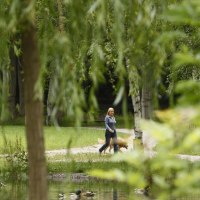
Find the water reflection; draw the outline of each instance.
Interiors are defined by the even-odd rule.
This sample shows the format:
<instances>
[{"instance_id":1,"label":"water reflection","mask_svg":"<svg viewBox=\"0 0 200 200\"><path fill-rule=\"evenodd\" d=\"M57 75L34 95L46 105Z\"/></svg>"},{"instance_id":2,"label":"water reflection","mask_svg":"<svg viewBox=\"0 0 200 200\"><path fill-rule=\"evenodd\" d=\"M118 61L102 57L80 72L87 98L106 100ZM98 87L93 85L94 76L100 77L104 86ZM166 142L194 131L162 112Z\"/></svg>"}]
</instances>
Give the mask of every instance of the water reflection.
<instances>
[{"instance_id":1,"label":"water reflection","mask_svg":"<svg viewBox=\"0 0 200 200\"><path fill-rule=\"evenodd\" d=\"M129 199L127 193L122 189L113 188L113 186L111 185L104 185L97 183L92 183L86 182L88 183L80 184L62 184L60 185L51 183L50 192L51 198L49 199L55 200L56 198L60 200L67 199L73 200L78 199L86 199L109 200L125 200ZM76 189L79 188L83 191L82 194L78 195L77 191L80 191ZM61 188L63 189L61 193Z\"/></svg>"},{"instance_id":2,"label":"water reflection","mask_svg":"<svg viewBox=\"0 0 200 200\"><path fill-rule=\"evenodd\" d=\"M0 199L3 200L21 200L21 199L23 200L28 199L27 189L27 185L26 183L22 183L16 182L14 183L7 183L6 182L5 187L0 188Z\"/></svg>"},{"instance_id":3,"label":"water reflection","mask_svg":"<svg viewBox=\"0 0 200 200\"><path fill-rule=\"evenodd\" d=\"M113 189L113 200L118 200L118 193L116 189Z\"/></svg>"},{"instance_id":4,"label":"water reflection","mask_svg":"<svg viewBox=\"0 0 200 200\"><path fill-rule=\"evenodd\" d=\"M79 189L85 192L89 192L87 196L82 197L82 194L80 197L82 198L73 198L73 200L78 199L82 199L109 200L128 200L129 198L129 194L128 190L124 187L116 185L116 183L110 183L103 181L93 181L89 180L82 182L74 182L66 176L66 179L59 180L55 181L49 180L48 187L49 196L48 200L71 200L72 195L71 197L72 192L74 193ZM28 193L27 182L24 182L20 183L6 183L6 186L1 188L0 191L0 200L27 200L28 198ZM95 195L90 195L93 194Z\"/></svg>"},{"instance_id":5,"label":"water reflection","mask_svg":"<svg viewBox=\"0 0 200 200\"><path fill-rule=\"evenodd\" d=\"M133 189L131 189L124 187L120 185L116 185L116 183L99 182L95 181L89 181L74 183L66 179L67 180L59 181L49 181L49 188L48 186L49 194L49 200L67 200L88 199L93 200L91 199L100 200L135 200L133 199L140 200L150 200L143 195L136 195ZM15 184L8 183L4 184L7 186L0 188L0 200L27 200L28 198L28 191L27 184L28 183L25 182L21 183L13 183ZM95 193L95 195L93 196L85 196L83 199L80 195L80 197L74 196L76 198L72 198L71 194L74 193L79 190L88 191ZM193 200L200 199L198 195L189 195L191 196L179 197L181 198L176 198L176 200Z\"/></svg>"}]
</instances>

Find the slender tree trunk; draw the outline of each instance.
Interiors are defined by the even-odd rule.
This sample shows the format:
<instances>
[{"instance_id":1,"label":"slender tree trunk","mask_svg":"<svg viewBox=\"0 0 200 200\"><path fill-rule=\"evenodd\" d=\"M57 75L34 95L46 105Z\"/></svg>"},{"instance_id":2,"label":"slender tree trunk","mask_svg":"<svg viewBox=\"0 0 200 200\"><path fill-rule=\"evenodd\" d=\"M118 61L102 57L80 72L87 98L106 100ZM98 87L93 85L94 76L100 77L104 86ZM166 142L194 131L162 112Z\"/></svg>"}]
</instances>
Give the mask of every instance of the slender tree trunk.
<instances>
[{"instance_id":1,"label":"slender tree trunk","mask_svg":"<svg viewBox=\"0 0 200 200\"><path fill-rule=\"evenodd\" d=\"M2 71L2 88L1 86L2 91L0 92L2 92L1 99L1 121L3 122L7 120L8 120L9 116L8 115L8 111L7 113L8 107L7 103L9 88L8 89L9 85L9 75L8 71L4 68Z\"/></svg>"},{"instance_id":2,"label":"slender tree trunk","mask_svg":"<svg viewBox=\"0 0 200 200\"><path fill-rule=\"evenodd\" d=\"M47 110L46 123L46 125L49 125L51 122L51 116L53 108L52 101L51 102L52 91L53 83L53 79L54 78L50 77L48 89L47 102L47 107L46 105Z\"/></svg>"},{"instance_id":3,"label":"slender tree trunk","mask_svg":"<svg viewBox=\"0 0 200 200\"><path fill-rule=\"evenodd\" d=\"M141 105L140 94L139 89L134 96L133 94L132 97L131 95L132 101L134 112L134 124L135 136L138 137L142 137L140 133L141 133L141 124L140 126L142 116L141 111Z\"/></svg>"},{"instance_id":4,"label":"slender tree trunk","mask_svg":"<svg viewBox=\"0 0 200 200\"><path fill-rule=\"evenodd\" d=\"M142 118L147 119L151 119L152 113L152 94L151 89L148 84L146 78L142 79L144 80L142 91Z\"/></svg>"},{"instance_id":5,"label":"slender tree trunk","mask_svg":"<svg viewBox=\"0 0 200 200\"><path fill-rule=\"evenodd\" d=\"M9 53L10 57L10 64L9 81L9 93L8 98L10 118L12 119L16 117L16 91L17 85L16 72L17 74L16 69L17 67L16 56L14 52L14 50L15 49L11 48Z\"/></svg>"},{"instance_id":6,"label":"slender tree trunk","mask_svg":"<svg viewBox=\"0 0 200 200\"><path fill-rule=\"evenodd\" d=\"M65 17L63 15L62 0L57 0L58 11L59 17L59 28L60 32L64 32L65 31L64 28L64 21Z\"/></svg>"},{"instance_id":7,"label":"slender tree trunk","mask_svg":"<svg viewBox=\"0 0 200 200\"><path fill-rule=\"evenodd\" d=\"M136 73L138 72L135 69L135 68L130 69L128 57L127 59L126 57L125 61L129 76L129 85L131 96L134 113L134 134L132 143L133 145L133 149L136 150L141 149L142 145L141 146L142 133L140 125L141 119L141 106L140 95L138 77ZM135 88L136 87L138 88Z\"/></svg>"},{"instance_id":8,"label":"slender tree trunk","mask_svg":"<svg viewBox=\"0 0 200 200\"><path fill-rule=\"evenodd\" d=\"M24 25L25 29L22 34L22 48L23 56L22 54L24 72L24 76L25 104L25 115L26 131L28 152L29 172L29 200L47 200L47 178L45 158L44 138L43 133L43 107L42 98L36 97L36 95L38 96L35 86L37 81L38 81L40 70L39 52L38 50L36 34L36 30L33 22L27 21Z\"/></svg>"},{"instance_id":9,"label":"slender tree trunk","mask_svg":"<svg viewBox=\"0 0 200 200\"><path fill-rule=\"evenodd\" d=\"M142 142L142 130L140 125L141 121L141 108L140 93L138 89L136 93L136 94L131 96L132 100L133 107L134 111L134 129L135 139L133 141L133 149L137 150L140 149L141 149L142 145L141 146Z\"/></svg>"},{"instance_id":10,"label":"slender tree trunk","mask_svg":"<svg viewBox=\"0 0 200 200\"><path fill-rule=\"evenodd\" d=\"M152 74L148 71L149 72L143 72L143 77L142 75L143 79L142 92L142 118L145 119L151 119L152 115L153 108L152 107L152 85L150 80L149 79L148 75Z\"/></svg>"},{"instance_id":11,"label":"slender tree trunk","mask_svg":"<svg viewBox=\"0 0 200 200\"><path fill-rule=\"evenodd\" d=\"M18 82L19 98L19 114L20 116L24 116L25 114L24 96L24 75L21 63L20 60L21 62L21 57L18 58L17 72L18 74L17 73L18 77Z\"/></svg>"}]
</instances>

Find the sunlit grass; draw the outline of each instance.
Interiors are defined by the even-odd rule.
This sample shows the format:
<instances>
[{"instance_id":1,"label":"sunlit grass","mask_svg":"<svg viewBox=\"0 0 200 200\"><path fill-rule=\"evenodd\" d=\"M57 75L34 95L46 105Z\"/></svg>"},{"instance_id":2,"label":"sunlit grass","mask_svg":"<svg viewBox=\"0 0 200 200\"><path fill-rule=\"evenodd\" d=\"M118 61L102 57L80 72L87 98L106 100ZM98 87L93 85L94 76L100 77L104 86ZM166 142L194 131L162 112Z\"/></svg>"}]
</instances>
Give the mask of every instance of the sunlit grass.
<instances>
[{"instance_id":1,"label":"sunlit grass","mask_svg":"<svg viewBox=\"0 0 200 200\"><path fill-rule=\"evenodd\" d=\"M45 139L45 146L46 150L62 149L66 149L69 145L71 148L76 147L82 147L97 144L98 137L104 139L104 130L100 130L93 128L78 128L78 129L66 127L54 128L56 127L44 127ZM19 141L20 139L20 143L23 148L26 149L26 145L25 128L24 126L4 126L6 127L1 127L0 132L0 153L4 153L5 151L5 141L4 137L12 146L16 143L17 137ZM118 133L119 136L122 137L125 135Z\"/></svg>"}]
</instances>

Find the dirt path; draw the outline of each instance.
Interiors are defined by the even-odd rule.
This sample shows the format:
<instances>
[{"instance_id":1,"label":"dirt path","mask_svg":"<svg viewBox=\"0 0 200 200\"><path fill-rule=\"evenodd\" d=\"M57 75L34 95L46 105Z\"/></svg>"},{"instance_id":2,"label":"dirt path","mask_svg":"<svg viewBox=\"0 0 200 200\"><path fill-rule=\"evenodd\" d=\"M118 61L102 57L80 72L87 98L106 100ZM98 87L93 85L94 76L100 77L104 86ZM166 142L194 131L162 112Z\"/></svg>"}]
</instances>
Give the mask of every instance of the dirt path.
<instances>
[{"instance_id":1,"label":"dirt path","mask_svg":"<svg viewBox=\"0 0 200 200\"><path fill-rule=\"evenodd\" d=\"M83 153L98 153L98 149L100 148L101 144L94 144L96 145L89 146L78 148L71 148L70 150L64 149L54 150L46 151L46 155L49 156L62 155L66 155L68 153L74 154Z\"/></svg>"},{"instance_id":2,"label":"dirt path","mask_svg":"<svg viewBox=\"0 0 200 200\"><path fill-rule=\"evenodd\" d=\"M78 148L71 148L70 150L64 149L54 150L46 151L46 155L49 157L57 155L65 155L68 153L74 154L91 153L99 153L98 151L102 144L94 144L94 145ZM134 135L134 131L130 129L117 129L117 132L128 134L132 137L128 143L128 149L124 149L124 148L121 149L123 153L124 152L132 151L134 150L133 143ZM179 154L176 156L181 159L185 159L191 161L191 162L200 161L200 156L185 155ZM148 137L145 138L146 141L145 141L147 146L152 147L155 145L156 145L154 140L148 136ZM155 154L157 153L153 151L148 149L149 150L145 150L145 153L150 157L157 155ZM96 129L103 129L101 128L93 128ZM111 153L113 153L112 151Z\"/></svg>"},{"instance_id":3,"label":"dirt path","mask_svg":"<svg viewBox=\"0 0 200 200\"><path fill-rule=\"evenodd\" d=\"M46 151L47 158L48 157L52 157L56 155L66 155L67 153L76 154L98 153L99 153L99 148L103 145L101 144L95 144L93 145L84 147L76 148L71 148L70 150L64 149L59 149ZM147 147L145 151L144 149L144 153L150 157L155 156L156 154L156 152L152 150L155 145L156 145L156 141L149 136L149 134L144 134L143 132L143 143L147 143L144 145ZM128 144L128 149L121 148L121 151L124 152L134 151L133 142L134 136L134 132L133 130L125 129L117 129L117 132L126 134L132 137L132 138L129 139ZM200 156L196 155L188 155L178 154L177 157L181 159L185 159L190 161L193 162L200 161ZM7 156L7 154L0 154L0 158L3 158ZM97 129L104 130L103 128L93 127L90 129ZM113 153L113 150L110 152ZM107 149L107 153L109 153L108 151Z\"/></svg>"},{"instance_id":4,"label":"dirt path","mask_svg":"<svg viewBox=\"0 0 200 200\"><path fill-rule=\"evenodd\" d=\"M66 155L68 153L74 154L85 153L100 153L98 152L99 148L103 145L101 144L94 144L94 145L78 148L71 148L70 150L64 149L54 150L46 151L46 155L49 157L57 155ZM134 137L134 132L133 130L125 129L117 129L117 133L118 132L126 134L131 135ZM133 144L131 139L128 143L128 150L127 150L123 148L120 150L124 152L128 151L131 151L133 148ZM90 128L93 129L97 129L104 130L103 128Z\"/></svg>"}]
</instances>

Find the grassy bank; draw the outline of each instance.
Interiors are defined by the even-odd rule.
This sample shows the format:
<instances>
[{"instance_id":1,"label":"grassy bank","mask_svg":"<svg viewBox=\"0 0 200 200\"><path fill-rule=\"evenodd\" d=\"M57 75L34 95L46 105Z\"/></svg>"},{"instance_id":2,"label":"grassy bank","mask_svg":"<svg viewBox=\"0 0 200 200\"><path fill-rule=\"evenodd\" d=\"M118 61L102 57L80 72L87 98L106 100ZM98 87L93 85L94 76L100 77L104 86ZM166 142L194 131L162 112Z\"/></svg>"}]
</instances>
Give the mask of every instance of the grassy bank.
<instances>
[{"instance_id":1,"label":"grassy bank","mask_svg":"<svg viewBox=\"0 0 200 200\"><path fill-rule=\"evenodd\" d=\"M71 172L76 173L84 173L90 170L95 169L100 169L105 170L112 169L116 169L116 168L121 170L126 171L128 166L127 165L126 163L120 163L122 162L116 163L110 161L104 162L77 162L73 161L75 162L62 162L48 163L47 168L48 166L48 173L67 173Z\"/></svg>"},{"instance_id":2,"label":"grassy bank","mask_svg":"<svg viewBox=\"0 0 200 200\"><path fill-rule=\"evenodd\" d=\"M100 155L96 153L92 153L88 154L77 154L73 155L73 154L63 156L59 155L57 155L53 157L47 157L47 168L48 174L72 173L86 173L91 170L96 169L108 170L109 169L119 169L123 171L127 171L130 167L126 164L128 163L120 162L113 162L111 159L112 155L111 154L107 154L102 156L98 156ZM22 160L20 159L16 160L16 158L11 160L7 160L5 157L1 157L0 160L0 179L19 180L26 180L27 178L27 169L28 171L27 161Z\"/></svg>"},{"instance_id":3,"label":"grassy bank","mask_svg":"<svg viewBox=\"0 0 200 200\"><path fill-rule=\"evenodd\" d=\"M76 172L86 172L89 170L97 168L102 169L118 168L125 169L125 165L120 163L113 163L110 158L111 158L111 154L100 156L96 153L87 153L85 154L75 154L57 155L46 157L47 161L48 173ZM97 144L97 138L104 138L104 129L100 130L93 128L78 128L80 129L62 127L58 129L54 127L44 127L45 144L46 150L51 150L67 148L68 145L70 148L77 147L82 147ZM5 126L0 128L0 154L3 154L12 152L16 152L17 149L26 150L25 126ZM17 179L19 174L27 174L27 162L25 158L18 151L17 155L18 157L9 156L9 160L4 157L0 157L0 169L2 176L11 176ZM127 137L127 135L118 133L119 137Z\"/></svg>"},{"instance_id":4,"label":"grassy bank","mask_svg":"<svg viewBox=\"0 0 200 200\"><path fill-rule=\"evenodd\" d=\"M69 172L74 172L78 173L82 172L86 172L93 169L100 169L105 170L117 168L122 170L124 171L128 169L128 165L126 163L122 162L114 162L111 160L112 156L111 154L103 154L102 156L98 156L100 155L96 153L88 153L86 154L72 154L64 156L57 155L53 157L47 158L48 168L48 172L50 173Z\"/></svg>"}]
</instances>

